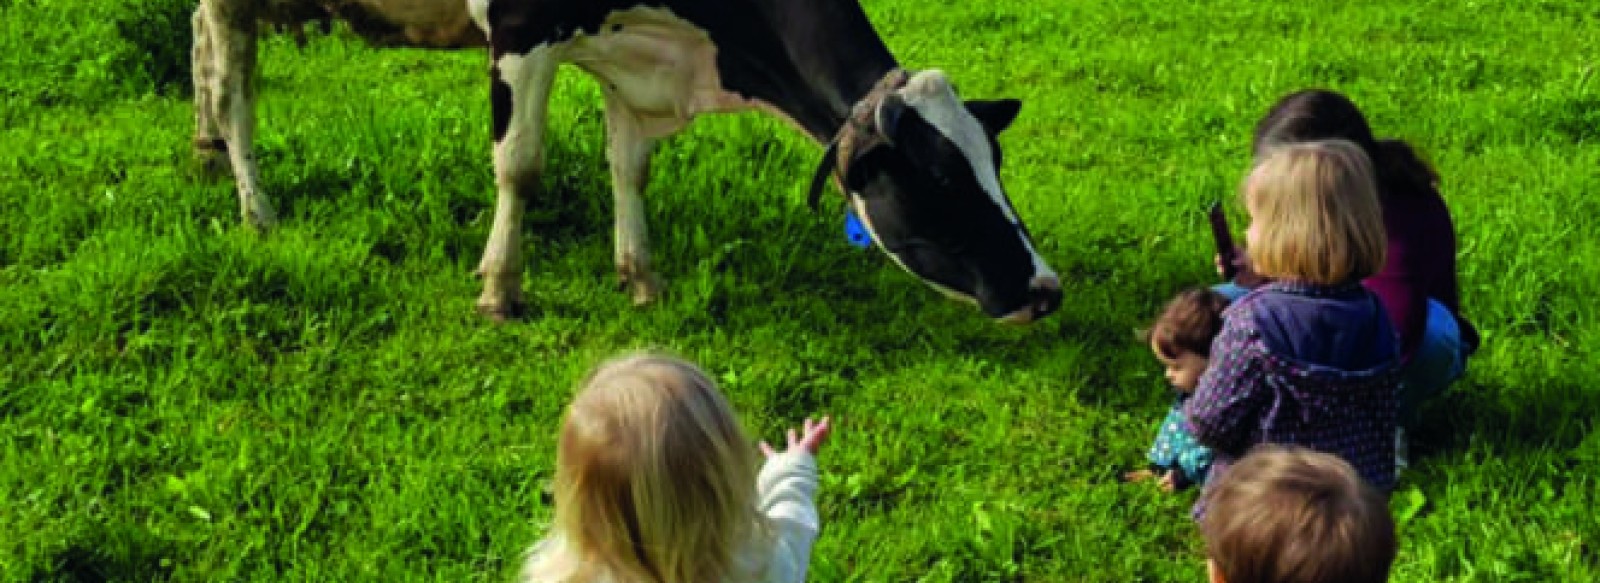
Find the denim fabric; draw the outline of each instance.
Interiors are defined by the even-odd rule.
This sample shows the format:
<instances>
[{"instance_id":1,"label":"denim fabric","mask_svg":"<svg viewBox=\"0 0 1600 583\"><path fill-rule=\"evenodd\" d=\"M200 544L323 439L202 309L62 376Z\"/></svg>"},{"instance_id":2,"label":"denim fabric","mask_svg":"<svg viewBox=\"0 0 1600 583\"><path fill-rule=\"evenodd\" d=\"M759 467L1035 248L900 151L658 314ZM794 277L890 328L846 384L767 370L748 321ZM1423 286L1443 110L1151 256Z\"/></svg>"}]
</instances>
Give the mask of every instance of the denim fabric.
<instances>
[{"instance_id":1,"label":"denim fabric","mask_svg":"<svg viewBox=\"0 0 1600 583\"><path fill-rule=\"evenodd\" d=\"M1211 290L1222 296L1231 303L1248 293L1252 288L1243 287L1230 280L1226 282L1212 285Z\"/></svg>"},{"instance_id":2,"label":"denim fabric","mask_svg":"<svg viewBox=\"0 0 1600 583\"><path fill-rule=\"evenodd\" d=\"M1427 322L1421 342L1409 363L1402 368L1400 394L1400 417L1402 425L1413 421L1417 410L1421 403L1440 394L1464 373L1465 361L1460 328L1455 318L1443 304L1435 300L1429 300Z\"/></svg>"}]
</instances>

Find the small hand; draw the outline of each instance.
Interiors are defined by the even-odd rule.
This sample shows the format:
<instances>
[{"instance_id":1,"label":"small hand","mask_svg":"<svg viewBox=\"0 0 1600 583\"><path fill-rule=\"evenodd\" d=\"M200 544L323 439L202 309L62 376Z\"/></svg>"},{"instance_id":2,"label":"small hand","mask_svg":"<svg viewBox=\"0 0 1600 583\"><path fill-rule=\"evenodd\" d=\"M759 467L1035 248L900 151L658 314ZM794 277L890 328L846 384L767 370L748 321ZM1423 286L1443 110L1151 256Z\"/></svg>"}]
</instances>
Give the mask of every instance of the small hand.
<instances>
[{"instance_id":1,"label":"small hand","mask_svg":"<svg viewBox=\"0 0 1600 583\"><path fill-rule=\"evenodd\" d=\"M1171 493L1177 491L1177 487L1176 478L1177 470L1172 470L1163 474L1158 484L1160 490L1167 493Z\"/></svg>"},{"instance_id":2,"label":"small hand","mask_svg":"<svg viewBox=\"0 0 1600 583\"><path fill-rule=\"evenodd\" d=\"M1268 281L1254 271L1253 264L1245 250L1239 248L1232 262L1235 272L1233 282L1243 287L1255 287ZM1214 256L1214 265L1219 275L1225 275L1226 271L1223 265L1222 255L1218 254Z\"/></svg>"},{"instance_id":3,"label":"small hand","mask_svg":"<svg viewBox=\"0 0 1600 583\"><path fill-rule=\"evenodd\" d=\"M787 431L787 447L785 451L801 448L814 456L822 444L826 439L831 430L831 418L825 415L818 421L814 421L809 417L805 419L801 433L797 435L796 431L792 428ZM767 458L779 454L769 444L764 441L759 444L762 452Z\"/></svg>"}]
</instances>

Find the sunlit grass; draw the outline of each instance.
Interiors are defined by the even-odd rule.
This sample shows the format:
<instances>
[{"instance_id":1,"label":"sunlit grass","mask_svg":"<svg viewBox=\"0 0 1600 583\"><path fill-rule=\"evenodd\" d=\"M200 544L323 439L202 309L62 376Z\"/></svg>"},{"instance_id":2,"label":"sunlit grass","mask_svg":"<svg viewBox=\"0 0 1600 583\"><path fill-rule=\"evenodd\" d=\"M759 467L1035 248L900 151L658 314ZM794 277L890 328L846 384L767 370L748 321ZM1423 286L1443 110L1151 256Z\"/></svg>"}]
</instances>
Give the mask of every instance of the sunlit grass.
<instances>
[{"instance_id":1,"label":"sunlit grass","mask_svg":"<svg viewBox=\"0 0 1600 583\"><path fill-rule=\"evenodd\" d=\"M1395 581L1587 581L1599 578L1597 500L1600 314L1600 226L1600 9L1587 2L1131 2L867 0L868 12L907 67L946 69L967 97L1021 97L1024 113L1003 137L1009 194L1066 286L1063 311L1029 328L1000 327L925 288L880 256L847 245L837 209L811 214L802 192L820 150L783 124L754 114L706 118L657 150L647 202L657 267L670 286L660 304L636 310L615 287L598 91L573 69L561 76L550 117L550 198L531 210L525 230L529 321L493 327L472 314L475 268L493 209L485 67L482 54L373 50L339 36L263 44L258 155L282 228L262 237L241 228L231 180L203 180L191 166L185 1L77 3L54 0L0 0L0 509L0 564L5 580L506 581L550 513L539 494L551 474L556 423L573 384L590 365L621 350L654 346L693 358L715 374L760 437L818 411L841 419L823 459L825 528L814 555L815 581L1201 581L1205 572L1184 496L1116 483L1116 471L1137 465L1166 403L1153 361L1133 334L1177 288L1214 279L1202 213L1208 201L1230 197L1247 161L1251 124L1279 94L1307 86L1337 87L1364 105L1379 133L1407 138L1439 166L1460 233L1465 308L1487 336L1466 380L1425 412L1413 466L1394 497L1404 536Z\"/></svg>"}]
</instances>

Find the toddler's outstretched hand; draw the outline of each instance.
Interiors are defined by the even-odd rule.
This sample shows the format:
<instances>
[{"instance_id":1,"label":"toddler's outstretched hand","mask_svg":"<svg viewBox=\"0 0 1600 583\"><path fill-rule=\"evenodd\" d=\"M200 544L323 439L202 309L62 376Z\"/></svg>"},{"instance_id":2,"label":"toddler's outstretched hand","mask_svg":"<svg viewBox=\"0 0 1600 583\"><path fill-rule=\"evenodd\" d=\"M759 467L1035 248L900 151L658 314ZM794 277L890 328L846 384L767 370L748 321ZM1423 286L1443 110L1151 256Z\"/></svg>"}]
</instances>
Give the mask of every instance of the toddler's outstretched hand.
<instances>
[{"instance_id":1,"label":"toddler's outstretched hand","mask_svg":"<svg viewBox=\"0 0 1600 583\"><path fill-rule=\"evenodd\" d=\"M1160 491L1168 493L1172 493L1178 490L1176 477L1179 470L1173 469L1162 475L1158 484Z\"/></svg>"},{"instance_id":2,"label":"toddler's outstretched hand","mask_svg":"<svg viewBox=\"0 0 1600 583\"><path fill-rule=\"evenodd\" d=\"M815 455L831 430L831 417L824 416L818 421L814 421L809 417L805 419L801 433L797 435L795 429L789 429L787 433L787 447L785 451L794 449L798 447L803 448L810 454ZM764 441L760 443L760 449L765 456L770 457L779 454L769 444Z\"/></svg>"}]
</instances>

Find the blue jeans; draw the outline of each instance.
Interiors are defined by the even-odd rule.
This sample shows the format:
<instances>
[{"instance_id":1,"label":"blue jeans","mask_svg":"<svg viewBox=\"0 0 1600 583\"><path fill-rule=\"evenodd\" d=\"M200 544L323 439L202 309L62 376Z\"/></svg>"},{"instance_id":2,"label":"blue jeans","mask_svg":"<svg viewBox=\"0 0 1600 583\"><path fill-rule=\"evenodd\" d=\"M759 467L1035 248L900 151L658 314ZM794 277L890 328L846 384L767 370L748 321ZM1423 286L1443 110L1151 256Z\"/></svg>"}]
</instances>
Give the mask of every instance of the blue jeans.
<instances>
[{"instance_id":1,"label":"blue jeans","mask_svg":"<svg viewBox=\"0 0 1600 583\"><path fill-rule=\"evenodd\" d=\"M1411 361L1403 367L1400 394L1399 420L1403 426L1413 420L1421 403L1440 394L1453 382L1462 376L1465 368L1465 355L1459 325L1453 314L1438 301L1429 299L1427 323L1420 343L1413 354Z\"/></svg>"},{"instance_id":2,"label":"blue jeans","mask_svg":"<svg viewBox=\"0 0 1600 583\"><path fill-rule=\"evenodd\" d=\"M1438 301L1429 299L1427 321L1422 338L1411 359L1402 369L1399 399L1399 420L1402 427L1414 420L1417 410L1422 402L1440 394L1464 373L1465 354L1458 322L1446 307ZM1231 282L1212 285L1211 289L1232 302L1251 290Z\"/></svg>"},{"instance_id":3,"label":"blue jeans","mask_svg":"<svg viewBox=\"0 0 1600 583\"><path fill-rule=\"evenodd\" d=\"M1230 303L1247 294L1253 288L1247 288L1239 285L1230 280L1226 282L1212 285L1211 290L1226 298Z\"/></svg>"}]
</instances>

